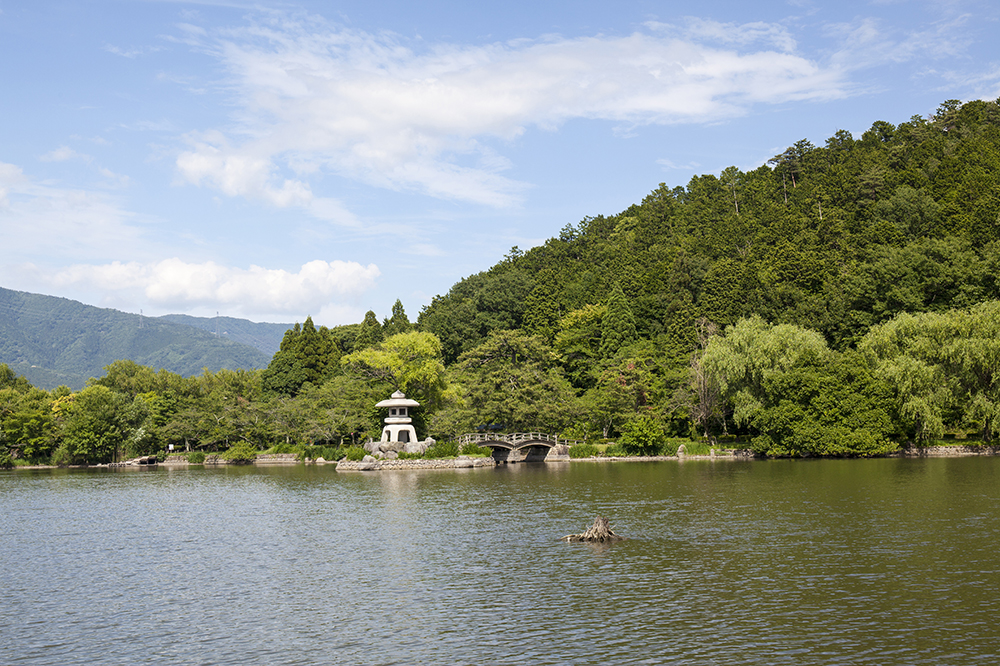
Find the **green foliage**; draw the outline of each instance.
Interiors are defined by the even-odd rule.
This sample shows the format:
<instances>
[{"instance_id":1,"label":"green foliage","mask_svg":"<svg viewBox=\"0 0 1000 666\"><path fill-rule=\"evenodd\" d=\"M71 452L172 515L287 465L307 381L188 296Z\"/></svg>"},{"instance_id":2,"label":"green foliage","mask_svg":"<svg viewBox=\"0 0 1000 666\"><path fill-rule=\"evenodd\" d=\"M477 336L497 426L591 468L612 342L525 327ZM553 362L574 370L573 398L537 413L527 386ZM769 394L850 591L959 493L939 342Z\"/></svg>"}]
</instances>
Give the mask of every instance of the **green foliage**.
<instances>
[{"instance_id":1,"label":"green foliage","mask_svg":"<svg viewBox=\"0 0 1000 666\"><path fill-rule=\"evenodd\" d=\"M731 405L733 418L738 427L749 424L763 407L765 381L773 376L782 374L802 363L823 361L830 354L824 339L816 332L792 325L769 325L762 318L755 316L738 322L727 328L724 335L711 338L700 360L706 374L714 380L722 395Z\"/></svg>"},{"instance_id":2,"label":"green foliage","mask_svg":"<svg viewBox=\"0 0 1000 666\"><path fill-rule=\"evenodd\" d=\"M426 450L423 457L427 459L432 459L449 458L458 456L460 452L458 443L454 441L437 441Z\"/></svg>"},{"instance_id":3,"label":"green foliage","mask_svg":"<svg viewBox=\"0 0 1000 666\"><path fill-rule=\"evenodd\" d=\"M560 432L579 412L578 401L572 388L559 367L557 354L540 338L511 331L493 332L480 346L463 354L460 361L458 379L464 391L463 401L468 411L469 426L495 425L508 432L539 430L546 432Z\"/></svg>"},{"instance_id":4,"label":"green foliage","mask_svg":"<svg viewBox=\"0 0 1000 666\"><path fill-rule=\"evenodd\" d=\"M391 336L375 346L363 349L343 358L342 363L356 374L372 380L386 384L419 402L426 408L432 408L440 404L445 386L444 377L445 369L441 354L442 349L440 340L431 333L412 331Z\"/></svg>"},{"instance_id":5,"label":"green foliage","mask_svg":"<svg viewBox=\"0 0 1000 666\"><path fill-rule=\"evenodd\" d=\"M401 301L397 299L392 308L392 315L385 323L383 327L383 333L386 338L413 330L413 326L410 322L406 314Z\"/></svg>"},{"instance_id":6,"label":"green foliage","mask_svg":"<svg viewBox=\"0 0 1000 666\"><path fill-rule=\"evenodd\" d=\"M425 455L418 453L409 453L404 451L400 451L397 455L399 460L408 460L423 459Z\"/></svg>"},{"instance_id":7,"label":"green foliage","mask_svg":"<svg viewBox=\"0 0 1000 666\"><path fill-rule=\"evenodd\" d=\"M876 365L879 373L891 385L895 395L897 408L911 436L918 440L940 437L946 429L978 428L984 442L992 440L1000 428L1000 301L990 301L965 309L950 310L942 313L900 314L887 323L872 328L859 346Z\"/></svg>"},{"instance_id":8,"label":"green foliage","mask_svg":"<svg viewBox=\"0 0 1000 666\"><path fill-rule=\"evenodd\" d=\"M655 455L659 453L665 442L665 437L662 425L655 417L647 413L641 413L629 420L623 427L619 443L626 452L631 455Z\"/></svg>"},{"instance_id":9,"label":"green foliage","mask_svg":"<svg viewBox=\"0 0 1000 666\"><path fill-rule=\"evenodd\" d=\"M90 464L107 463L123 459L128 452L127 446L139 433L144 415L140 405L124 396L100 385L93 385L61 401L58 405L58 419L63 451L60 456L68 456L68 462L75 464Z\"/></svg>"},{"instance_id":10,"label":"green foliage","mask_svg":"<svg viewBox=\"0 0 1000 666\"><path fill-rule=\"evenodd\" d=\"M241 464L245 464L252 463L256 458L259 452L257 448L248 442L239 442L220 454L220 457L230 463Z\"/></svg>"},{"instance_id":11,"label":"green foliage","mask_svg":"<svg viewBox=\"0 0 1000 666\"><path fill-rule=\"evenodd\" d=\"M203 464L207 455L201 451L194 451L186 454L186 459L189 464Z\"/></svg>"},{"instance_id":12,"label":"green foliage","mask_svg":"<svg viewBox=\"0 0 1000 666\"><path fill-rule=\"evenodd\" d=\"M265 391L288 396L296 396L306 384L319 385L337 370L340 358L340 351L332 334L325 326L317 330L311 318L307 317L301 328L297 322L294 327L286 332L278 351L262 375L262 384Z\"/></svg>"},{"instance_id":13,"label":"green foliage","mask_svg":"<svg viewBox=\"0 0 1000 666\"><path fill-rule=\"evenodd\" d=\"M663 447L663 455L676 455L682 443L685 448L685 455L706 456L711 454L711 448L709 444L703 441L688 440L684 441L680 440L671 440Z\"/></svg>"},{"instance_id":14,"label":"green foliage","mask_svg":"<svg viewBox=\"0 0 1000 666\"><path fill-rule=\"evenodd\" d=\"M354 351L357 352L377 344L383 340L385 336L383 328L374 312L370 310L367 312L354 341Z\"/></svg>"},{"instance_id":15,"label":"green foliage","mask_svg":"<svg viewBox=\"0 0 1000 666\"><path fill-rule=\"evenodd\" d=\"M593 457L598 454L598 449L594 444L584 443L569 446L569 457L576 459Z\"/></svg>"},{"instance_id":16,"label":"green foliage","mask_svg":"<svg viewBox=\"0 0 1000 666\"><path fill-rule=\"evenodd\" d=\"M863 357L853 352L835 356L824 363L808 363L769 377L765 382L762 410L754 416L753 425L761 434L753 438L751 448L759 453L773 456L804 455L845 456L869 456L885 454L897 448L889 437L894 428L892 395L888 384L875 376Z\"/></svg>"},{"instance_id":17,"label":"green foliage","mask_svg":"<svg viewBox=\"0 0 1000 666\"><path fill-rule=\"evenodd\" d=\"M364 448L360 446L350 446L343 451L344 457L347 461L357 462L362 460L367 455L368 455Z\"/></svg>"},{"instance_id":18,"label":"green foliage","mask_svg":"<svg viewBox=\"0 0 1000 666\"><path fill-rule=\"evenodd\" d=\"M459 454L461 455L473 457L486 457L490 456L492 452L489 447L483 447L473 442L465 443L460 447Z\"/></svg>"},{"instance_id":19,"label":"green foliage","mask_svg":"<svg viewBox=\"0 0 1000 666\"><path fill-rule=\"evenodd\" d=\"M318 460L320 457L327 461L339 460L343 455L343 451L340 447L332 446L313 445L304 447L303 446L300 454L303 459Z\"/></svg>"},{"instance_id":20,"label":"green foliage","mask_svg":"<svg viewBox=\"0 0 1000 666\"><path fill-rule=\"evenodd\" d=\"M634 316L620 284L616 283L608 299L606 312L601 324L601 338L600 351L603 357L608 357L615 355L619 350L635 341L637 336Z\"/></svg>"},{"instance_id":21,"label":"green foliage","mask_svg":"<svg viewBox=\"0 0 1000 666\"><path fill-rule=\"evenodd\" d=\"M621 443L612 443L605 448L604 455L610 457L624 457L629 455L629 453Z\"/></svg>"},{"instance_id":22,"label":"green foliage","mask_svg":"<svg viewBox=\"0 0 1000 666\"><path fill-rule=\"evenodd\" d=\"M485 425L501 431L568 433L591 442L619 437L633 451L673 450L678 435L720 439L735 434L769 455L878 455L903 436L923 443L949 432L973 432L990 442L1000 428L999 353L1000 249L1000 104L949 100L930 118L916 117L897 125L878 120L859 140L841 130L824 142L798 141L760 168L694 176L685 187L661 185L618 215L589 217L529 251L514 249L492 268L463 279L423 309L415 332L399 300L384 324L369 310L364 321L328 331L307 322L288 331L266 372L216 370L204 352L190 352L160 321L49 300L43 307L29 295L0 289L0 307L13 315L0 323L0 378L0 450L15 459L87 462L161 450L167 441L200 451L226 450L235 444L336 447L378 437L383 423L374 405L398 387L424 405L413 414L418 434L451 439ZM106 373L77 394L66 388L40 392L17 374L60 385L103 365ZM193 359L211 370L185 380L178 368Z\"/></svg>"},{"instance_id":23,"label":"green foliage","mask_svg":"<svg viewBox=\"0 0 1000 666\"><path fill-rule=\"evenodd\" d=\"M14 460L9 453L5 452L0 452L0 469L12 469L15 465Z\"/></svg>"}]
</instances>

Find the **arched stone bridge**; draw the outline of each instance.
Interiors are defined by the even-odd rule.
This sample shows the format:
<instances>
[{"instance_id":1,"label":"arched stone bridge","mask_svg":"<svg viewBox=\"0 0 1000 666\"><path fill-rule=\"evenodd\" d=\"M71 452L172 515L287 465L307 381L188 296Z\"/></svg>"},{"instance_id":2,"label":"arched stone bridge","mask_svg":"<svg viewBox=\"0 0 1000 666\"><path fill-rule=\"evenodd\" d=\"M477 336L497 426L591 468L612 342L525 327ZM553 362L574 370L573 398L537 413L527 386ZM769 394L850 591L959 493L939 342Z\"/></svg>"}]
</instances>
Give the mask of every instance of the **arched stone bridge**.
<instances>
[{"instance_id":1,"label":"arched stone bridge","mask_svg":"<svg viewBox=\"0 0 1000 666\"><path fill-rule=\"evenodd\" d=\"M471 433L460 436L458 440L460 445L472 443L492 449L494 458L499 462L510 462L556 460L568 460L568 447L579 442L548 434L535 432L502 434L496 433Z\"/></svg>"}]
</instances>

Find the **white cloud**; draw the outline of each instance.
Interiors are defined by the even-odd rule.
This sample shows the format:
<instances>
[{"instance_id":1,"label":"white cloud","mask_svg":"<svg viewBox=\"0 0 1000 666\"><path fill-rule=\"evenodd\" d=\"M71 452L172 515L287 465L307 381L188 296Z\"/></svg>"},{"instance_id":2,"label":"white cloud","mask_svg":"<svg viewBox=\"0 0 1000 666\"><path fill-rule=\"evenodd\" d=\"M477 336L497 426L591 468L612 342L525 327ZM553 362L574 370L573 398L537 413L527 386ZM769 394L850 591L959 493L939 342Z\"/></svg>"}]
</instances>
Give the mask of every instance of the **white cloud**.
<instances>
[{"instance_id":1,"label":"white cloud","mask_svg":"<svg viewBox=\"0 0 1000 666\"><path fill-rule=\"evenodd\" d=\"M201 306L223 307L245 313L288 313L319 312L322 308L339 307L331 301L353 301L374 287L380 272L376 265L363 266L356 262L314 260L302 265L298 273L252 266L246 269L224 266L213 262L189 263L176 258L151 263L129 262L113 262L101 265L76 265L57 272L51 279L52 284L61 288L87 288L110 292L128 292L140 290L146 302L160 308L177 308L186 310Z\"/></svg>"},{"instance_id":2,"label":"white cloud","mask_svg":"<svg viewBox=\"0 0 1000 666\"><path fill-rule=\"evenodd\" d=\"M550 38L471 46L443 44L418 53L396 36L341 29L314 18L298 22L282 14L268 14L262 22L224 32L202 33L185 26L186 37L224 63L238 96L240 124L226 134L211 132L189 136L190 148L177 157L177 169L185 182L206 184L232 196L256 197L280 205L310 206L312 190L306 178L318 169L386 188L416 190L438 198L473 202L496 207L517 205L527 186L502 174L510 164L489 145L515 139L532 127L552 130L572 119L602 120L631 125L710 122L741 115L754 105L838 98L847 94L843 73L794 54L795 41L783 26L761 23L738 25L693 20L682 29L654 26L653 32L618 37Z\"/></svg>"}]
</instances>

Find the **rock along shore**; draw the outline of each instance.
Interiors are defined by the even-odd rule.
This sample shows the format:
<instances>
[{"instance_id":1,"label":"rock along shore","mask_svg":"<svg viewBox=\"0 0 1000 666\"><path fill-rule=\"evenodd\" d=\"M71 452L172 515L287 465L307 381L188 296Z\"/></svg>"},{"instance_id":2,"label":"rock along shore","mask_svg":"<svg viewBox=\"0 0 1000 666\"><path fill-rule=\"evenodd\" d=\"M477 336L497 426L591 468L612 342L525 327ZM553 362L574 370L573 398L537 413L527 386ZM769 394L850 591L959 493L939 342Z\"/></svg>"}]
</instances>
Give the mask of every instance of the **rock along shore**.
<instances>
[{"instance_id":1,"label":"rock along shore","mask_svg":"<svg viewBox=\"0 0 1000 666\"><path fill-rule=\"evenodd\" d=\"M491 468L497 465L496 461L491 457L474 457L460 456L456 458L440 459L414 459L404 460L398 459L390 460L380 459L357 461L351 461L343 460L337 463L337 471L372 471L395 470L424 469L486 468Z\"/></svg>"}]
</instances>

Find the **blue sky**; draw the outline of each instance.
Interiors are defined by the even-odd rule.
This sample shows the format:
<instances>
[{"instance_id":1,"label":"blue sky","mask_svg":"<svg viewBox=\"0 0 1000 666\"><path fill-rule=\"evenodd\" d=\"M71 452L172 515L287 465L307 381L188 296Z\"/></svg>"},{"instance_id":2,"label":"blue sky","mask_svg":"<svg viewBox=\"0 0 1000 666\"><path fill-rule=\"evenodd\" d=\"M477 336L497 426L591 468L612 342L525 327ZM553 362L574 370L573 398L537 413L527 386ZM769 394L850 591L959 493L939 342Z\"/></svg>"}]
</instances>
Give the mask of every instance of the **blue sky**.
<instances>
[{"instance_id":1,"label":"blue sky","mask_svg":"<svg viewBox=\"0 0 1000 666\"><path fill-rule=\"evenodd\" d=\"M618 213L657 187L683 185L695 174L754 168L801 138L819 145L840 128L859 136L877 119L897 123L933 112L942 101L1000 98L1000 8L987 1L737 2L576 1L483 3L357 0L284 2L136 0L0 1L0 287L57 295L132 312L235 316L261 321L301 321L307 314L326 326L360 321L368 308L385 317L398 297L414 321L421 308L464 276L489 268L515 245L527 250L587 216Z\"/></svg>"}]
</instances>

